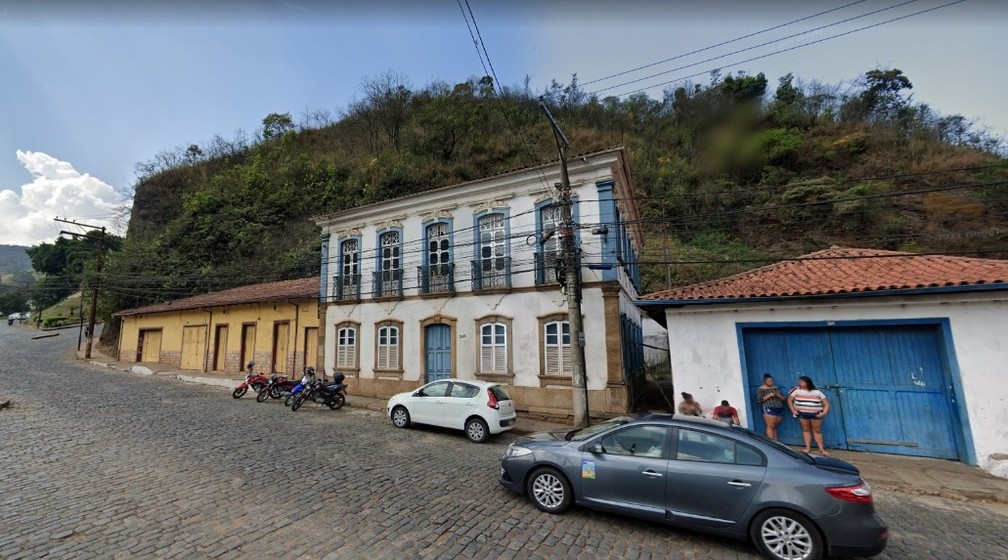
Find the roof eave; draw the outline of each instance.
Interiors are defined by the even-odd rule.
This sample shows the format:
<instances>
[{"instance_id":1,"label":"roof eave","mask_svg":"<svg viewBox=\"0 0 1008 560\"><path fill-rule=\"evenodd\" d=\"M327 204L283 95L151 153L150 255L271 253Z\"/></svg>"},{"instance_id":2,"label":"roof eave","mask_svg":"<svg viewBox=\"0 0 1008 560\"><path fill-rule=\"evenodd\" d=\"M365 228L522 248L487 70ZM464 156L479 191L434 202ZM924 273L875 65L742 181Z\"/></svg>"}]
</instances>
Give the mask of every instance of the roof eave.
<instances>
[{"instance_id":1,"label":"roof eave","mask_svg":"<svg viewBox=\"0 0 1008 560\"><path fill-rule=\"evenodd\" d=\"M650 314L653 310L662 311L669 308L677 308L697 306L724 305L752 303L772 303L798 301L865 298L876 297L910 295L923 295L945 293L960 293L998 291L1008 291L1008 282L995 282L994 283L895 289L837 293L755 297L711 298L683 299L637 300L635 304Z\"/></svg>"}]
</instances>

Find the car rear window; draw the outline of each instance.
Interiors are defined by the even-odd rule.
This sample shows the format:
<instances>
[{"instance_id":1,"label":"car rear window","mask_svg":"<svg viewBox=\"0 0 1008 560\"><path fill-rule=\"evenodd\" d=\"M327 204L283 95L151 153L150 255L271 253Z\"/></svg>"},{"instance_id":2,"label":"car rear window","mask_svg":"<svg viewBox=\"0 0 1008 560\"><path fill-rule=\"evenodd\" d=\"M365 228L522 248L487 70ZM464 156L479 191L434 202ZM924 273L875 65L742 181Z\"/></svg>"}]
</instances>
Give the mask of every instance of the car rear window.
<instances>
[{"instance_id":1,"label":"car rear window","mask_svg":"<svg viewBox=\"0 0 1008 560\"><path fill-rule=\"evenodd\" d=\"M506 391L501 385L495 385L488 388L488 391L490 391L498 401L503 401L510 400L510 397Z\"/></svg>"}]
</instances>

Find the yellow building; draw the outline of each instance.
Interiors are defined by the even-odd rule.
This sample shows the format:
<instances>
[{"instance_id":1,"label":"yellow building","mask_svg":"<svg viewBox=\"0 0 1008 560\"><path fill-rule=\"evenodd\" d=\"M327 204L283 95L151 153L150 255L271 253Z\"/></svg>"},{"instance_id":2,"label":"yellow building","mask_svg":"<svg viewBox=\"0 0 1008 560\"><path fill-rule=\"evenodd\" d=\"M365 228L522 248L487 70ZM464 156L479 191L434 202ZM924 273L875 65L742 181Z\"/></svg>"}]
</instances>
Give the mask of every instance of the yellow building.
<instances>
[{"instance_id":1,"label":"yellow building","mask_svg":"<svg viewBox=\"0 0 1008 560\"><path fill-rule=\"evenodd\" d=\"M243 370L243 365L250 361L256 362L255 371L295 374L305 365L317 367L319 361L318 326L319 277L252 285L121 311L113 314L121 318L118 359L125 362L149 362L173 365L182 369L206 372L235 373Z\"/></svg>"}]
</instances>

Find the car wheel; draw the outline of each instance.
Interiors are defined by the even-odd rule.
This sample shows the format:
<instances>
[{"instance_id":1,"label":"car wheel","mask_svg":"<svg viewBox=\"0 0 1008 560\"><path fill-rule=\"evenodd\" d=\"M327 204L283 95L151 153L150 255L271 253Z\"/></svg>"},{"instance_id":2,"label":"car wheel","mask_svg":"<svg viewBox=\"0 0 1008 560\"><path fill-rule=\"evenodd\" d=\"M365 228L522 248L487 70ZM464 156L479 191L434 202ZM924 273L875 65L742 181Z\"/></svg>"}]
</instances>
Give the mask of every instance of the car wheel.
<instances>
[{"instance_id":1,"label":"car wheel","mask_svg":"<svg viewBox=\"0 0 1008 560\"><path fill-rule=\"evenodd\" d=\"M485 421L480 418L471 418L466 422L465 429L465 433L469 440L475 443L483 443L488 439L490 434L488 426Z\"/></svg>"},{"instance_id":2,"label":"car wheel","mask_svg":"<svg viewBox=\"0 0 1008 560\"><path fill-rule=\"evenodd\" d=\"M529 477L527 485L527 493L530 499L538 509L551 514L559 514L567 510L571 503L573 498L571 486L563 475L551 468L543 468L536 471Z\"/></svg>"},{"instance_id":3,"label":"car wheel","mask_svg":"<svg viewBox=\"0 0 1008 560\"><path fill-rule=\"evenodd\" d=\"M822 538L814 524L802 514L784 509L771 509L762 512L755 517L750 528L750 537L754 543L766 557L775 560L822 560L824 547Z\"/></svg>"},{"instance_id":4,"label":"car wheel","mask_svg":"<svg viewBox=\"0 0 1008 560\"><path fill-rule=\"evenodd\" d=\"M408 410L404 407L401 405L394 407L391 413L391 418L395 426L399 428L408 428L411 422Z\"/></svg>"}]
</instances>

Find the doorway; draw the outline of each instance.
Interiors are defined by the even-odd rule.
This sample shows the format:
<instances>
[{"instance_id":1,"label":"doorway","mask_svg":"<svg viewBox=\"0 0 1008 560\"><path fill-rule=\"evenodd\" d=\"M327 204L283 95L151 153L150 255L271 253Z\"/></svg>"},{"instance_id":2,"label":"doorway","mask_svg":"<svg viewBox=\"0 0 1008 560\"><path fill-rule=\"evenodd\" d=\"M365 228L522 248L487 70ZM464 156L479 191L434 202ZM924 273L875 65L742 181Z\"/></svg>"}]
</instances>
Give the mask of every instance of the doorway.
<instances>
[{"instance_id":1,"label":"doorway","mask_svg":"<svg viewBox=\"0 0 1008 560\"><path fill-rule=\"evenodd\" d=\"M228 325L218 325L216 328L215 338L213 371L224 371L226 368L226 353L227 345Z\"/></svg>"},{"instance_id":2,"label":"doorway","mask_svg":"<svg viewBox=\"0 0 1008 560\"><path fill-rule=\"evenodd\" d=\"M288 369L287 362L289 343L289 322L279 322L274 324L272 363L272 372L282 374L286 374Z\"/></svg>"}]
</instances>

